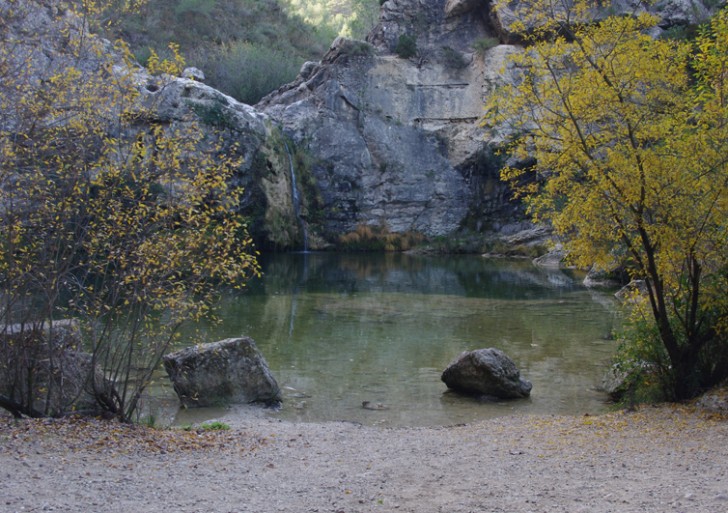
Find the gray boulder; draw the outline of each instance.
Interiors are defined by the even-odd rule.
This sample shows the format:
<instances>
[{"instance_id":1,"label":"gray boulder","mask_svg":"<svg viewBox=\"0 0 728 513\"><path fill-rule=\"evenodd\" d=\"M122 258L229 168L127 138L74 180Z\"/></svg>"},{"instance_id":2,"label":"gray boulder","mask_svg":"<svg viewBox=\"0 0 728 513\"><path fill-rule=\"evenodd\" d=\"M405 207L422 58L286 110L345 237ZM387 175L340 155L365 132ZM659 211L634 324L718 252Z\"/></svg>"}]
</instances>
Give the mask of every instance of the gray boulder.
<instances>
[{"instance_id":1,"label":"gray boulder","mask_svg":"<svg viewBox=\"0 0 728 513\"><path fill-rule=\"evenodd\" d=\"M183 405L187 407L198 406L211 406L229 403L247 403L258 402L270 405L280 402L280 390L254 340L248 337L226 339L221 341L189 347L165 356L163 360L164 366Z\"/></svg>"},{"instance_id":2,"label":"gray boulder","mask_svg":"<svg viewBox=\"0 0 728 513\"><path fill-rule=\"evenodd\" d=\"M183 70L181 77L187 79L203 82L205 80L205 76L203 71L195 67L188 67Z\"/></svg>"},{"instance_id":3,"label":"gray boulder","mask_svg":"<svg viewBox=\"0 0 728 513\"><path fill-rule=\"evenodd\" d=\"M463 352L445 369L441 377L442 381L452 390L465 394L490 396L502 399L511 399L528 397L533 385L520 377L520 373L515 364L506 354L496 348L489 348Z\"/></svg>"},{"instance_id":4,"label":"gray boulder","mask_svg":"<svg viewBox=\"0 0 728 513\"><path fill-rule=\"evenodd\" d=\"M79 350L82 338L80 324L75 318L32 324L6 326L0 337L0 395L11 405L23 405L26 413L38 416L61 416L72 412L97 413L103 411L105 406L112 404L117 393L112 382L105 377L103 371L90 354Z\"/></svg>"}]
</instances>

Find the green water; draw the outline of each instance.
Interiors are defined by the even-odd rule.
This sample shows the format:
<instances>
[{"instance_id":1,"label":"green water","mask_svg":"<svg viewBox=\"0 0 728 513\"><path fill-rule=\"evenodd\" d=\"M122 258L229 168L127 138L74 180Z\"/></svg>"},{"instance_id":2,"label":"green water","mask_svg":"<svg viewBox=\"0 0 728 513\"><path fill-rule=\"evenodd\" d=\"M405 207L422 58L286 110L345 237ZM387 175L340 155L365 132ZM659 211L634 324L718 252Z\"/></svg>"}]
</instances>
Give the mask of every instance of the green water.
<instances>
[{"instance_id":1,"label":"green water","mask_svg":"<svg viewBox=\"0 0 728 513\"><path fill-rule=\"evenodd\" d=\"M447 425L507 414L542 413L567 414L595 413L606 410L605 397L596 390L616 345L609 336L617 321L611 296L590 291L579 285L580 280L559 271L541 270L524 261L487 260L477 256L428 256L311 253L270 255L263 258L264 278L251 284L246 292L225 296L221 306L223 325L209 331L210 340L243 335L253 336L285 394L281 410L262 414L295 421L342 420L389 426ZM494 346L506 352L520 368L522 376L534 383L530 399L488 404L449 393L439 377L442 371L461 351ZM261 414L260 408L234 407L227 409L187 410L176 415L179 423L198 421L213 417ZM362 408L362 402L382 403L389 408L378 412Z\"/></svg>"}]
</instances>

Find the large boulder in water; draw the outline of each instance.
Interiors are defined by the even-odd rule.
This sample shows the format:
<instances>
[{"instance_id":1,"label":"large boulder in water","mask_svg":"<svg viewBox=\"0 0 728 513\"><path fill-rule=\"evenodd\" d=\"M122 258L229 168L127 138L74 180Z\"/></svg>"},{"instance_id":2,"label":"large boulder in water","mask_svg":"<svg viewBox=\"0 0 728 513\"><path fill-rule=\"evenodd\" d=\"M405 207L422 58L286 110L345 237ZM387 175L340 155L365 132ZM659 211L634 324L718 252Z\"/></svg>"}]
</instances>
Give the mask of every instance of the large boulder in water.
<instances>
[{"instance_id":1,"label":"large boulder in water","mask_svg":"<svg viewBox=\"0 0 728 513\"><path fill-rule=\"evenodd\" d=\"M221 341L189 347L165 356L163 360L164 366L183 405L188 406L210 406L228 403L247 403L258 402L268 404L274 404L280 402L280 390L254 340L248 337L226 339Z\"/></svg>"},{"instance_id":2,"label":"large boulder in water","mask_svg":"<svg viewBox=\"0 0 728 513\"><path fill-rule=\"evenodd\" d=\"M502 399L511 399L528 397L533 385L520 377L520 373L514 362L503 351L493 348L462 352L445 370L440 378L451 389L464 394L490 396Z\"/></svg>"}]
</instances>

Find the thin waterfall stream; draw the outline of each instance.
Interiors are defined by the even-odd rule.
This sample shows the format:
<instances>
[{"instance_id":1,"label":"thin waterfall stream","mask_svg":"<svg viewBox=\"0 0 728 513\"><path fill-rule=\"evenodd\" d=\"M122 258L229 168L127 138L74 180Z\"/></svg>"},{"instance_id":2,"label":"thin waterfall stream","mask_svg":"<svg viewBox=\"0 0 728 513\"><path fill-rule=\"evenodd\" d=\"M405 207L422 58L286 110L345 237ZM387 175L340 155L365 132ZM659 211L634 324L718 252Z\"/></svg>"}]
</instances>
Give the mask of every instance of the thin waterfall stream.
<instances>
[{"instance_id":1,"label":"thin waterfall stream","mask_svg":"<svg viewBox=\"0 0 728 513\"><path fill-rule=\"evenodd\" d=\"M306 224L301 214L301 201L299 188L297 182L294 161L289 147L287 143L284 143L289 162L289 167L292 192L292 202L295 216L299 225L301 231L303 242L303 251L308 252L308 237Z\"/></svg>"}]
</instances>

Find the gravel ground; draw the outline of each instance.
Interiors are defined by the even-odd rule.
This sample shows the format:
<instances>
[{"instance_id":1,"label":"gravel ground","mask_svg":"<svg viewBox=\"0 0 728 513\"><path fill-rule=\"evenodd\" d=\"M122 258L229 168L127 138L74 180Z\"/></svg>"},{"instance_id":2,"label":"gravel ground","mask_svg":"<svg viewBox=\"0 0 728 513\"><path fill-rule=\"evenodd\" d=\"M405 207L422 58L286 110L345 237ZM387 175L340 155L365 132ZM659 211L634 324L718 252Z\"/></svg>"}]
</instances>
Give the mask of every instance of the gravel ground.
<instances>
[{"instance_id":1,"label":"gravel ground","mask_svg":"<svg viewBox=\"0 0 728 513\"><path fill-rule=\"evenodd\" d=\"M298 424L258 418L239 421L228 431L162 430L91 420L0 421L0 511L139 512L441 512L541 512L643 512L728 513L728 422L724 417L693 406L664 406L596 416L571 417L541 416L506 417L474 424L447 427L386 429L345 423Z\"/></svg>"}]
</instances>

